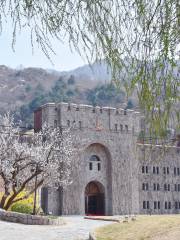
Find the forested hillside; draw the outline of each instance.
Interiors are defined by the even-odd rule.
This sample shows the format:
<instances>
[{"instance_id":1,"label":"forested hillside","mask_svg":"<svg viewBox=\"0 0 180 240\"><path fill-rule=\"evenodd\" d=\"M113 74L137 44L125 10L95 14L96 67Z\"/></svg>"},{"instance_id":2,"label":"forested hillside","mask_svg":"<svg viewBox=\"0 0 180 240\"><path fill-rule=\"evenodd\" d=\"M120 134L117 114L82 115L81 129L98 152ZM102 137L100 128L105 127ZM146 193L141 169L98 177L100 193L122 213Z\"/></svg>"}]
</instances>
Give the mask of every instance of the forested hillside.
<instances>
[{"instance_id":1,"label":"forested hillside","mask_svg":"<svg viewBox=\"0 0 180 240\"><path fill-rule=\"evenodd\" d=\"M96 65L95 72L89 70L87 65L69 72L56 72L48 70L34 68L18 69L12 69L5 66L0 66L0 112L1 114L7 111L7 109L14 113L16 121L22 121L22 125L31 126L33 125L33 111L41 105L50 102L58 102L62 101L88 104L104 106L121 106L131 108L135 106L137 101L130 99L127 103L124 89L116 88L109 80L109 76L104 66ZM104 83L102 80L104 75ZM99 69L99 76L98 73L98 67ZM97 73L97 79L95 73Z\"/></svg>"}]
</instances>

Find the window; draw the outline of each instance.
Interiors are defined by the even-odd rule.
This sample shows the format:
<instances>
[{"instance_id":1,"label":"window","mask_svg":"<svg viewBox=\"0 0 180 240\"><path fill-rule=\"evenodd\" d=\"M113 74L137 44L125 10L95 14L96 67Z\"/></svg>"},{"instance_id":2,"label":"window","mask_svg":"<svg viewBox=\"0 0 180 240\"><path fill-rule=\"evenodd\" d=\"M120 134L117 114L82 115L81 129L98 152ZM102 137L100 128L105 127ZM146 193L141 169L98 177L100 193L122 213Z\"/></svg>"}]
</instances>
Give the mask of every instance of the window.
<instances>
[{"instance_id":1,"label":"window","mask_svg":"<svg viewBox=\"0 0 180 240\"><path fill-rule=\"evenodd\" d=\"M92 155L89 160L89 170L92 170L93 168L94 163L97 167L96 169L99 171L101 170L101 165L99 157L95 155Z\"/></svg>"},{"instance_id":2,"label":"window","mask_svg":"<svg viewBox=\"0 0 180 240\"><path fill-rule=\"evenodd\" d=\"M175 209L178 209L178 202L175 202Z\"/></svg>"},{"instance_id":3,"label":"window","mask_svg":"<svg viewBox=\"0 0 180 240\"><path fill-rule=\"evenodd\" d=\"M128 125L125 125L125 129L127 133L128 131Z\"/></svg>"},{"instance_id":4,"label":"window","mask_svg":"<svg viewBox=\"0 0 180 240\"><path fill-rule=\"evenodd\" d=\"M153 190L155 191L159 191L160 190L160 186L158 182L157 185L155 182L153 185Z\"/></svg>"},{"instance_id":5,"label":"window","mask_svg":"<svg viewBox=\"0 0 180 240\"><path fill-rule=\"evenodd\" d=\"M168 206L166 201L165 204L165 209L169 208L166 206Z\"/></svg>"},{"instance_id":6,"label":"window","mask_svg":"<svg viewBox=\"0 0 180 240\"><path fill-rule=\"evenodd\" d=\"M57 120L54 120L54 126L56 129L57 125Z\"/></svg>"},{"instance_id":7,"label":"window","mask_svg":"<svg viewBox=\"0 0 180 240\"><path fill-rule=\"evenodd\" d=\"M168 209L171 209L171 202L169 202L168 205Z\"/></svg>"},{"instance_id":8,"label":"window","mask_svg":"<svg viewBox=\"0 0 180 240\"><path fill-rule=\"evenodd\" d=\"M70 127L70 120L67 120L67 126Z\"/></svg>"},{"instance_id":9,"label":"window","mask_svg":"<svg viewBox=\"0 0 180 240\"><path fill-rule=\"evenodd\" d=\"M100 113L104 112L103 111L101 107L100 109Z\"/></svg>"},{"instance_id":10,"label":"window","mask_svg":"<svg viewBox=\"0 0 180 240\"><path fill-rule=\"evenodd\" d=\"M142 166L142 173L148 173L148 166Z\"/></svg>"},{"instance_id":11,"label":"window","mask_svg":"<svg viewBox=\"0 0 180 240\"><path fill-rule=\"evenodd\" d=\"M158 209L160 209L160 201L158 201Z\"/></svg>"},{"instance_id":12,"label":"window","mask_svg":"<svg viewBox=\"0 0 180 240\"><path fill-rule=\"evenodd\" d=\"M118 129L118 125L116 123L115 125L115 131L119 130Z\"/></svg>"},{"instance_id":13,"label":"window","mask_svg":"<svg viewBox=\"0 0 180 240\"><path fill-rule=\"evenodd\" d=\"M178 167L177 170L177 175L180 175L180 169Z\"/></svg>"},{"instance_id":14,"label":"window","mask_svg":"<svg viewBox=\"0 0 180 240\"><path fill-rule=\"evenodd\" d=\"M90 162L89 165L89 170L92 170L93 168L92 162Z\"/></svg>"},{"instance_id":15,"label":"window","mask_svg":"<svg viewBox=\"0 0 180 240\"><path fill-rule=\"evenodd\" d=\"M153 174L159 174L159 167L157 167L153 166Z\"/></svg>"},{"instance_id":16,"label":"window","mask_svg":"<svg viewBox=\"0 0 180 240\"><path fill-rule=\"evenodd\" d=\"M90 161L100 161L99 157L95 155L93 155L90 157Z\"/></svg>"},{"instance_id":17,"label":"window","mask_svg":"<svg viewBox=\"0 0 180 240\"><path fill-rule=\"evenodd\" d=\"M180 184L178 184L178 193L180 190Z\"/></svg>"},{"instance_id":18,"label":"window","mask_svg":"<svg viewBox=\"0 0 180 240\"><path fill-rule=\"evenodd\" d=\"M124 115L127 115L127 111L125 109L124 111Z\"/></svg>"},{"instance_id":19,"label":"window","mask_svg":"<svg viewBox=\"0 0 180 240\"><path fill-rule=\"evenodd\" d=\"M167 168L163 167L163 173L166 174L166 169Z\"/></svg>"},{"instance_id":20,"label":"window","mask_svg":"<svg viewBox=\"0 0 180 240\"><path fill-rule=\"evenodd\" d=\"M167 174L169 174L169 167L167 167Z\"/></svg>"},{"instance_id":21,"label":"window","mask_svg":"<svg viewBox=\"0 0 180 240\"><path fill-rule=\"evenodd\" d=\"M174 175L176 175L176 167L174 167Z\"/></svg>"},{"instance_id":22,"label":"window","mask_svg":"<svg viewBox=\"0 0 180 240\"><path fill-rule=\"evenodd\" d=\"M98 163L98 171L102 170L101 169L101 165L102 164Z\"/></svg>"},{"instance_id":23,"label":"window","mask_svg":"<svg viewBox=\"0 0 180 240\"><path fill-rule=\"evenodd\" d=\"M164 184L164 190L167 191L167 184Z\"/></svg>"},{"instance_id":24,"label":"window","mask_svg":"<svg viewBox=\"0 0 180 240\"><path fill-rule=\"evenodd\" d=\"M168 184L168 191L170 191L170 184Z\"/></svg>"},{"instance_id":25,"label":"window","mask_svg":"<svg viewBox=\"0 0 180 240\"><path fill-rule=\"evenodd\" d=\"M154 209L157 209L157 202L155 200L154 205Z\"/></svg>"},{"instance_id":26,"label":"window","mask_svg":"<svg viewBox=\"0 0 180 240\"><path fill-rule=\"evenodd\" d=\"M78 108L77 106L76 111L79 111L79 107Z\"/></svg>"},{"instance_id":27,"label":"window","mask_svg":"<svg viewBox=\"0 0 180 240\"><path fill-rule=\"evenodd\" d=\"M79 121L79 129L83 128L82 127L82 121Z\"/></svg>"},{"instance_id":28,"label":"window","mask_svg":"<svg viewBox=\"0 0 180 240\"><path fill-rule=\"evenodd\" d=\"M120 124L120 129L121 133L123 130L123 126L124 125Z\"/></svg>"},{"instance_id":29,"label":"window","mask_svg":"<svg viewBox=\"0 0 180 240\"><path fill-rule=\"evenodd\" d=\"M149 209L150 205L149 207L149 201L143 201L143 209Z\"/></svg>"},{"instance_id":30,"label":"window","mask_svg":"<svg viewBox=\"0 0 180 240\"><path fill-rule=\"evenodd\" d=\"M177 184L174 184L174 191L177 191Z\"/></svg>"},{"instance_id":31,"label":"window","mask_svg":"<svg viewBox=\"0 0 180 240\"><path fill-rule=\"evenodd\" d=\"M149 184L147 183L143 183L142 186L142 190L147 191L149 188Z\"/></svg>"}]
</instances>

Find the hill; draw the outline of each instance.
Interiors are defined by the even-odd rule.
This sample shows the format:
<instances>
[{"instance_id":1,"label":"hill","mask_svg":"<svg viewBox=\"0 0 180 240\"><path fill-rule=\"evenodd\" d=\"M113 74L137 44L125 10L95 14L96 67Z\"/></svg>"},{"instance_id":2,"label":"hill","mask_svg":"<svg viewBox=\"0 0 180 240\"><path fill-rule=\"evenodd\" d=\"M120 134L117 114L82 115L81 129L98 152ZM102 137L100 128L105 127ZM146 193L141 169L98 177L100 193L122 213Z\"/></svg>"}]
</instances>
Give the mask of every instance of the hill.
<instances>
[{"instance_id":1,"label":"hill","mask_svg":"<svg viewBox=\"0 0 180 240\"><path fill-rule=\"evenodd\" d=\"M27 68L13 69L3 65L0 66L0 114L9 111L13 112L17 121L21 120L24 124L32 124L33 111L41 105L47 102L69 101L73 102L106 106L104 105L116 106L124 102L125 98L125 92L121 89L116 89L113 84L110 83L111 74L108 70L107 65L102 63L95 63L90 68L89 64L71 71L63 72L38 68ZM132 107L133 104L130 100L129 107Z\"/></svg>"}]
</instances>

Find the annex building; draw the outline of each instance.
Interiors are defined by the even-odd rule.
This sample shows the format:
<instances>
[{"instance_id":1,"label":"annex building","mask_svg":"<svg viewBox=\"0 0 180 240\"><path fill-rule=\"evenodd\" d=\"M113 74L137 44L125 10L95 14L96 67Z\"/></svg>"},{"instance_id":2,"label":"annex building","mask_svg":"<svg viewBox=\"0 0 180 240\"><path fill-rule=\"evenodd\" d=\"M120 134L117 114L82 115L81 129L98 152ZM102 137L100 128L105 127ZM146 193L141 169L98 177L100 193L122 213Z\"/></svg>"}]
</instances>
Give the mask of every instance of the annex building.
<instances>
[{"instance_id":1,"label":"annex building","mask_svg":"<svg viewBox=\"0 0 180 240\"><path fill-rule=\"evenodd\" d=\"M180 213L180 148L176 146L166 146L138 143L138 136L141 130L141 122L142 117L140 113L130 110L118 109L110 107L95 107L87 105L80 105L64 103L48 103L36 110L34 116L34 124L35 130L40 129L43 122L47 122L50 126L68 128L73 125L72 131L77 135L79 140L75 143L82 149L76 157L72 173L73 183L64 189L56 190L49 188L43 188L41 197L42 207L46 213L50 212L55 215L93 214L102 215L139 214L157 214Z\"/></svg>"}]
</instances>

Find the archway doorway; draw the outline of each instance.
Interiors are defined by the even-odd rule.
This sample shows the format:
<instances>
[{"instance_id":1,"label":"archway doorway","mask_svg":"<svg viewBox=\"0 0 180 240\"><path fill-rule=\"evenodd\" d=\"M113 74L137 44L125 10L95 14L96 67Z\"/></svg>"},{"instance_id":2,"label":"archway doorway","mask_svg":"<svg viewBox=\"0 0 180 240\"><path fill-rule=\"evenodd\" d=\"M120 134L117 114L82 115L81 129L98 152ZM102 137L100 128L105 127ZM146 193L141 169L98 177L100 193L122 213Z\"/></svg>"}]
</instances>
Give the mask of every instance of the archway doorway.
<instances>
[{"instance_id":1,"label":"archway doorway","mask_svg":"<svg viewBox=\"0 0 180 240\"><path fill-rule=\"evenodd\" d=\"M89 182L85 189L85 214L90 215L104 215L105 213L105 202L104 191L104 187L98 182Z\"/></svg>"}]
</instances>

